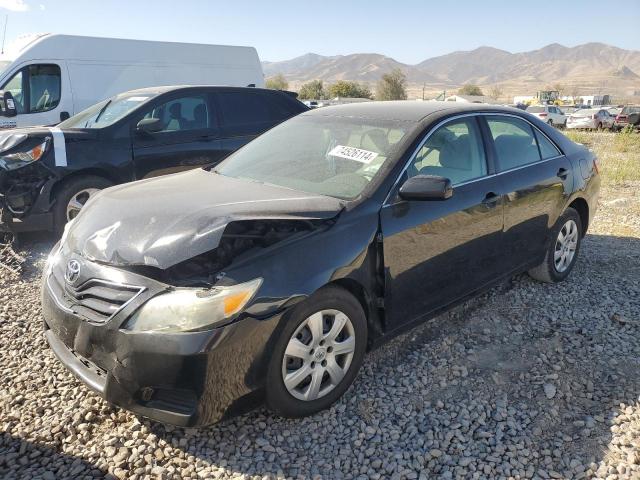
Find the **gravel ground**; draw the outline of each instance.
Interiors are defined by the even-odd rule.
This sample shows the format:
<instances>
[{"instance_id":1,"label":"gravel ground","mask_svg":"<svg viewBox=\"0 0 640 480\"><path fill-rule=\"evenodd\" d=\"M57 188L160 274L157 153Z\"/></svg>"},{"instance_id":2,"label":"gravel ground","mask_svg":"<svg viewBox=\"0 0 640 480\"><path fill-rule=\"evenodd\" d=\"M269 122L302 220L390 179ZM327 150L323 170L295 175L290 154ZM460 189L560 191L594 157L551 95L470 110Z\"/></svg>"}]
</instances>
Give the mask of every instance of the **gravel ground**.
<instances>
[{"instance_id":1,"label":"gravel ground","mask_svg":"<svg viewBox=\"0 0 640 480\"><path fill-rule=\"evenodd\" d=\"M341 401L326 412L301 420L284 420L262 409L209 428L200 430L169 428L110 406L73 378L55 359L43 340L38 299L39 274L48 244L35 240L28 244L25 269L20 279L0 271L0 478L48 479L61 478L256 478L452 478L640 478L640 207L639 184L603 191L601 207L570 279L561 285L540 284L523 274L448 314L439 317L370 354L356 382Z\"/></svg>"}]
</instances>

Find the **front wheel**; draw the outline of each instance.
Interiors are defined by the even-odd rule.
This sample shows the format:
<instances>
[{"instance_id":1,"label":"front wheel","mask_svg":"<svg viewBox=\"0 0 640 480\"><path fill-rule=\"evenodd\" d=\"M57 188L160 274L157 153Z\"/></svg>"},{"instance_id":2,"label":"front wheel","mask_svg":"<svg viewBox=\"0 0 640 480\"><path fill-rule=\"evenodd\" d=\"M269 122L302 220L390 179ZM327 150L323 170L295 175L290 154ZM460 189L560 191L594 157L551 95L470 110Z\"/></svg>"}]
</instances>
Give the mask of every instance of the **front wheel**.
<instances>
[{"instance_id":1,"label":"front wheel","mask_svg":"<svg viewBox=\"0 0 640 480\"><path fill-rule=\"evenodd\" d=\"M582 225L580 217L576 210L570 207L564 213L560 218L552 232L552 239L546 253L544 261L539 265L528 272L531 277L542 282L555 283L562 281L567 278L574 266L577 258L581 243L582 237Z\"/></svg>"},{"instance_id":2,"label":"front wheel","mask_svg":"<svg viewBox=\"0 0 640 480\"><path fill-rule=\"evenodd\" d=\"M367 342L367 324L363 310L358 301L343 288L329 286L321 289L294 309L286 319L284 327L277 339L268 369L266 387L266 401L271 410L285 417L300 417L310 415L327 408L342 396L352 383L363 361Z\"/></svg>"},{"instance_id":3,"label":"front wheel","mask_svg":"<svg viewBox=\"0 0 640 480\"><path fill-rule=\"evenodd\" d=\"M55 196L55 203L53 208L54 224L54 230L59 234L61 234L67 222L74 219L89 199L98 192L103 189L112 186L111 182L101 177L95 176L81 176L73 179L69 181L59 189Z\"/></svg>"}]
</instances>

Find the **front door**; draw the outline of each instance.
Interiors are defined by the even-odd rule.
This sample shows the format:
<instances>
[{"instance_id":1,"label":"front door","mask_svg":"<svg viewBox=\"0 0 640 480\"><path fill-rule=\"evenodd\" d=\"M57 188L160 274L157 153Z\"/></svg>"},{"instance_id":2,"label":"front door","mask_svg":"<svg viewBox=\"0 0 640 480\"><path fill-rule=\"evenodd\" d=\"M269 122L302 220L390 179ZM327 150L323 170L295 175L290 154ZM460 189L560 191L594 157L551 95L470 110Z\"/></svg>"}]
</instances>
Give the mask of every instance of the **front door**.
<instances>
[{"instance_id":1,"label":"front door","mask_svg":"<svg viewBox=\"0 0 640 480\"><path fill-rule=\"evenodd\" d=\"M544 134L524 120L516 117L500 115L485 116L496 155L496 165L501 183L500 192L505 197L505 258L509 263L509 269L516 270L524 266L540 262L545 253L550 230L562 212L572 188L571 163Z\"/></svg>"},{"instance_id":2,"label":"front door","mask_svg":"<svg viewBox=\"0 0 640 480\"><path fill-rule=\"evenodd\" d=\"M403 179L419 174L438 175L449 178L453 185L453 196L447 200L429 201L403 201L394 190L381 211L385 276L385 306L392 323L391 330L405 323L411 322L449 304L483 286L501 273L503 268L502 253L503 206L499 190L499 181L489 168L477 118L471 116L452 120L429 135L421 148L410 162Z\"/></svg>"},{"instance_id":3,"label":"front door","mask_svg":"<svg viewBox=\"0 0 640 480\"><path fill-rule=\"evenodd\" d=\"M210 100L210 95L206 93L199 94L191 93L161 100L148 109L144 115L137 118L132 126L134 163L136 179L152 177L191 169L220 161L224 154L221 148L220 134L217 116ZM135 131L135 126L141 118L157 118L161 120L162 130L152 133L144 133Z\"/></svg>"}]
</instances>

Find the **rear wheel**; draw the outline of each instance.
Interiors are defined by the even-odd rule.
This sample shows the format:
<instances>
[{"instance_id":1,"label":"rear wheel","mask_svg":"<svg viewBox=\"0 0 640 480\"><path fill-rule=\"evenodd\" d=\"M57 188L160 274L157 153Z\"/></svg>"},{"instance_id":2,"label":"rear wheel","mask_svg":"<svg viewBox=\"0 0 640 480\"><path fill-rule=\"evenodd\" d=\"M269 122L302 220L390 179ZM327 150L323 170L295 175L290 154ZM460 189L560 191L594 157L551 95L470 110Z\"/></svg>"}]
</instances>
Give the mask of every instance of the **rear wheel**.
<instances>
[{"instance_id":1,"label":"rear wheel","mask_svg":"<svg viewBox=\"0 0 640 480\"><path fill-rule=\"evenodd\" d=\"M110 181L98 176L83 176L72 179L68 182L59 190L55 196L55 202L53 210L54 220L54 228L57 233L61 234L67 222L74 219L89 199L99 191L112 185Z\"/></svg>"},{"instance_id":2,"label":"rear wheel","mask_svg":"<svg viewBox=\"0 0 640 480\"><path fill-rule=\"evenodd\" d=\"M572 208L568 208L560 218L552 232L552 240L548 248L544 261L539 265L528 272L530 276L537 280L545 282L554 283L564 280L570 273L576 262L581 243L582 235L582 225L580 217L576 210Z\"/></svg>"},{"instance_id":3,"label":"rear wheel","mask_svg":"<svg viewBox=\"0 0 640 480\"><path fill-rule=\"evenodd\" d=\"M329 286L320 290L293 310L277 340L269 366L266 385L266 401L271 410L285 417L298 417L310 415L328 407L343 395L355 378L364 358L367 340L367 324L362 308L356 299L343 288Z\"/></svg>"}]
</instances>

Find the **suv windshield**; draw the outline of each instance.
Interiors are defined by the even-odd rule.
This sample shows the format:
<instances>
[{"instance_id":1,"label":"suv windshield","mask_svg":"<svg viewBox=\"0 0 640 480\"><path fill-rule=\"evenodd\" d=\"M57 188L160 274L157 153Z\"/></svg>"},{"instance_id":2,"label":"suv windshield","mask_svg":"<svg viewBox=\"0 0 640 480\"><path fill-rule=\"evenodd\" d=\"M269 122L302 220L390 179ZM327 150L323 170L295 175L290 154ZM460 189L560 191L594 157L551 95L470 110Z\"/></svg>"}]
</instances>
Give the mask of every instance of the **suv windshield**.
<instances>
[{"instance_id":1,"label":"suv windshield","mask_svg":"<svg viewBox=\"0 0 640 480\"><path fill-rule=\"evenodd\" d=\"M304 115L296 117L265 133L236 152L218 166L215 172L227 176L251 180L303 191L345 199L353 199L359 196L397 149L406 133L414 124L406 122Z\"/></svg>"},{"instance_id":2,"label":"suv windshield","mask_svg":"<svg viewBox=\"0 0 640 480\"><path fill-rule=\"evenodd\" d=\"M152 94L127 93L98 103L79 113L59 124L59 128L104 128L114 123L156 95Z\"/></svg>"}]
</instances>

